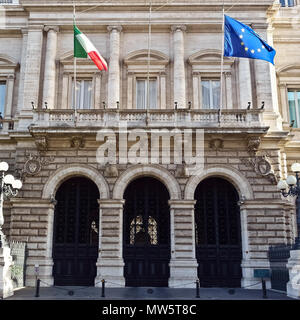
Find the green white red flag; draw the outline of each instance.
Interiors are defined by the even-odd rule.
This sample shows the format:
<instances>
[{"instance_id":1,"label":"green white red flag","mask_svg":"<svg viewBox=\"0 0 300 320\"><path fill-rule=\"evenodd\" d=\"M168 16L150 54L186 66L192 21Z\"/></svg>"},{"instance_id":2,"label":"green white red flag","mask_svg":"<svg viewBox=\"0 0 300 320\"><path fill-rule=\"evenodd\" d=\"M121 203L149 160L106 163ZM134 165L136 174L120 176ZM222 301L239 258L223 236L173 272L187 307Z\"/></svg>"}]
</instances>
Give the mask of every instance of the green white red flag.
<instances>
[{"instance_id":1,"label":"green white red flag","mask_svg":"<svg viewBox=\"0 0 300 320\"><path fill-rule=\"evenodd\" d=\"M88 38L79 30L75 24L74 25L74 57L79 58L86 58L89 56L91 60L95 63L99 70L108 70L106 61L105 60L101 55L96 48Z\"/></svg>"}]
</instances>

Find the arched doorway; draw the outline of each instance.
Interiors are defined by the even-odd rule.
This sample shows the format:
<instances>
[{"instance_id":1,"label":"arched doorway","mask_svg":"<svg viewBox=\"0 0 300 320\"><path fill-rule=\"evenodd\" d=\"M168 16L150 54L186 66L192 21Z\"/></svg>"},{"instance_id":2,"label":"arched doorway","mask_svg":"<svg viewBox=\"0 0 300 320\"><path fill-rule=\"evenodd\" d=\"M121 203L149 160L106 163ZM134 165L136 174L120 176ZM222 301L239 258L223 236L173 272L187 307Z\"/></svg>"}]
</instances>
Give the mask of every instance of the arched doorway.
<instances>
[{"instance_id":1,"label":"arched doorway","mask_svg":"<svg viewBox=\"0 0 300 320\"><path fill-rule=\"evenodd\" d=\"M196 202L195 211L196 245L196 253L198 264L198 276L202 287L240 287L242 274L241 268L242 252L241 233L240 212L238 204L239 197L237 191L231 183L224 179L215 178L207 178L198 185L195 191L195 198Z\"/></svg>"},{"instance_id":2,"label":"arched doorway","mask_svg":"<svg viewBox=\"0 0 300 320\"><path fill-rule=\"evenodd\" d=\"M145 177L133 181L127 187L124 194L125 204L124 209L123 238L123 256L125 264L124 274L126 283L126 286L140 287L144 286L161 287L168 286L168 279L170 275L169 267L170 255L170 216L168 203L169 195L167 188L159 181L153 178Z\"/></svg>"},{"instance_id":3,"label":"arched doorway","mask_svg":"<svg viewBox=\"0 0 300 320\"><path fill-rule=\"evenodd\" d=\"M99 198L99 192L97 186L89 179L82 177L73 177L62 183L57 191L56 196L57 203L55 208L54 221L53 252L54 269L53 267L54 285L88 286L93 285L96 274L96 262L98 255L99 206L97 201Z\"/></svg>"}]
</instances>

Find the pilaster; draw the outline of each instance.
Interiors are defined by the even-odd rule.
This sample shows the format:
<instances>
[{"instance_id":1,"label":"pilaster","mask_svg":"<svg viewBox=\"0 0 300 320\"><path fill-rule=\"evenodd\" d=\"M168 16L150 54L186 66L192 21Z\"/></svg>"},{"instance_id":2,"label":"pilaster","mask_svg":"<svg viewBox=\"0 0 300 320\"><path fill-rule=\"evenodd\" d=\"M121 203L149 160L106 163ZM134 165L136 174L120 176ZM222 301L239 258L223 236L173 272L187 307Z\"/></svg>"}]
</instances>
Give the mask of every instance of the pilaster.
<instances>
[{"instance_id":1,"label":"pilaster","mask_svg":"<svg viewBox=\"0 0 300 320\"><path fill-rule=\"evenodd\" d=\"M184 31L186 30L186 26L182 25L177 25L170 27L173 32L173 36L174 68L174 102L177 102L178 108L186 108L186 85L185 72L184 49Z\"/></svg>"},{"instance_id":2,"label":"pilaster","mask_svg":"<svg viewBox=\"0 0 300 320\"><path fill-rule=\"evenodd\" d=\"M193 200L169 200L171 220L171 250L170 271L169 287L194 288L196 280L198 279L197 270L198 264L196 259L195 240L194 204L197 202Z\"/></svg>"},{"instance_id":3,"label":"pilaster","mask_svg":"<svg viewBox=\"0 0 300 320\"><path fill-rule=\"evenodd\" d=\"M117 199L118 200L99 200L100 213L99 224L99 256L96 264L97 268L97 276L95 280L95 286L101 286L101 280L104 279L107 287L125 287L123 251L123 208L125 201Z\"/></svg>"},{"instance_id":4,"label":"pilaster","mask_svg":"<svg viewBox=\"0 0 300 320\"><path fill-rule=\"evenodd\" d=\"M57 48L57 34L59 30L58 27L47 26L43 29L47 32L47 41L46 52L45 65L44 78L43 95L43 99L42 104L46 103L48 104L48 108L52 109L56 109L55 102L55 91L56 69L56 63L55 63Z\"/></svg>"},{"instance_id":5,"label":"pilaster","mask_svg":"<svg viewBox=\"0 0 300 320\"><path fill-rule=\"evenodd\" d=\"M120 33L123 27L119 26L109 26L107 28L110 33L110 53L108 73L108 108L117 108L117 102L120 101L120 61L119 63L120 55Z\"/></svg>"}]
</instances>

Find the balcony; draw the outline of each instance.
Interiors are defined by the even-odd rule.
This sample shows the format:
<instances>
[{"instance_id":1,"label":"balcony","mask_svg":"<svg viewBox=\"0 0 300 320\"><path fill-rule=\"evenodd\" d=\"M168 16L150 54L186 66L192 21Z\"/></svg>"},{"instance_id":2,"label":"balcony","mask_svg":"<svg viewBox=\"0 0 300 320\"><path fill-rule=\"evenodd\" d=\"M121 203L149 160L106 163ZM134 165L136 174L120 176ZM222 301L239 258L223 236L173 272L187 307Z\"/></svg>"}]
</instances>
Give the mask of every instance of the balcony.
<instances>
[{"instance_id":1,"label":"balcony","mask_svg":"<svg viewBox=\"0 0 300 320\"><path fill-rule=\"evenodd\" d=\"M60 129L65 130L84 128L93 131L103 128L114 128L125 125L129 128L202 128L208 130L225 129L225 131L247 131L252 130L263 132L267 130L262 121L262 111L257 109L247 110L224 110L220 113L216 110L123 110L113 109L105 110L101 109L95 110L81 110L76 111L72 110L35 110L31 130L41 129L54 130Z\"/></svg>"}]
</instances>

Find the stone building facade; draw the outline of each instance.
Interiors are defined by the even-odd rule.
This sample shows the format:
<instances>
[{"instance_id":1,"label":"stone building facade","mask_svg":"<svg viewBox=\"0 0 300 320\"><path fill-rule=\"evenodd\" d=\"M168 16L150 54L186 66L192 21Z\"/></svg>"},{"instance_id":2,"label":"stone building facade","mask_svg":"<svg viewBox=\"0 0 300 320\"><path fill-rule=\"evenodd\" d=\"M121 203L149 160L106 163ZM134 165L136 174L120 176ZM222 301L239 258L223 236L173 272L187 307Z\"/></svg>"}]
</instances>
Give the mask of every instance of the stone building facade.
<instances>
[{"instance_id":1,"label":"stone building facade","mask_svg":"<svg viewBox=\"0 0 300 320\"><path fill-rule=\"evenodd\" d=\"M158 285L194 287L194 281L200 276L200 285L231 286L222 280L227 273L234 274L232 285L246 287L258 282L253 276L253 268L269 268L267 252L270 245L292 243L296 234L295 205L282 198L276 188L277 180L287 177L291 164L300 158L300 122L291 127L288 90L300 91L299 47L299 1L283 8L278 1L226 1L227 14L250 25L277 50L275 66L260 60L224 58L224 72L221 80L222 1L153 1L149 47L149 2L131 0L105 2L76 0L77 25L89 37L110 65L107 72L100 72L89 59L77 59L77 78L83 98L78 102L76 113L72 107L73 62L73 1L20 0L19 3L5 4L5 27L0 29L0 84L5 86L2 128L0 129L0 160L8 162L12 173L19 174L24 183L18 197L5 202L5 233L10 240L27 242L26 286L34 286L36 265L38 264L42 285L60 284L56 275L64 272L71 276L81 249L78 239L68 241L68 232L75 237L63 222L74 223L68 218L71 209L62 206L61 214L67 220L57 220L61 203L81 199L80 206L86 209L93 192L79 187L91 180L98 190L96 224L90 229L90 220L81 223L88 224L90 237L98 236L93 284L100 287L103 278L108 286L150 285L154 274L165 274ZM175 161L175 138L171 142L170 161L156 154L150 162L151 133L161 130L176 135L176 131L184 141L192 142L194 152L197 142L196 129L204 133L203 168L192 173L191 164ZM125 190L145 177L156 191L158 207L167 206L164 221L156 213L163 209L153 209L141 185L143 201ZM121 156L146 136L144 149L139 145L139 163L130 163ZM105 164L99 162L99 148L110 150L110 146L116 142L116 161ZM139 104L151 90L153 107L148 109ZM215 94L223 94L223 107L220 113L214 104ZM148 224L147 237L137 246L137 234ZM75 205L72 210L79 211L73 230L80 230L80 211ZM79 191L70 201L63 190ZM168 230L163 244L160 244L159 230ZM59 271L57 256L69 271ZM143 252L156 255L154 266ZM212 206L210 216L200 203ZM141 219L145 212L159 211L147 215L147 223ZM204 278L216 276L217 282L206 282ZM145 90L148 80L155 84L149 91ZM168 195L167 200L160 200L165 187ZM131 137L121 132L125 123ZM223 221L219 216L222 207L226 208ZM68 187L67 183L74 178L82 178ZM65 235L59 247L59 231ZM229 236L236 233L238 241ZM222 247L222 236L227 235ZM229 271L231 265L238 269Z\"/></svg>"}]
</instances>

